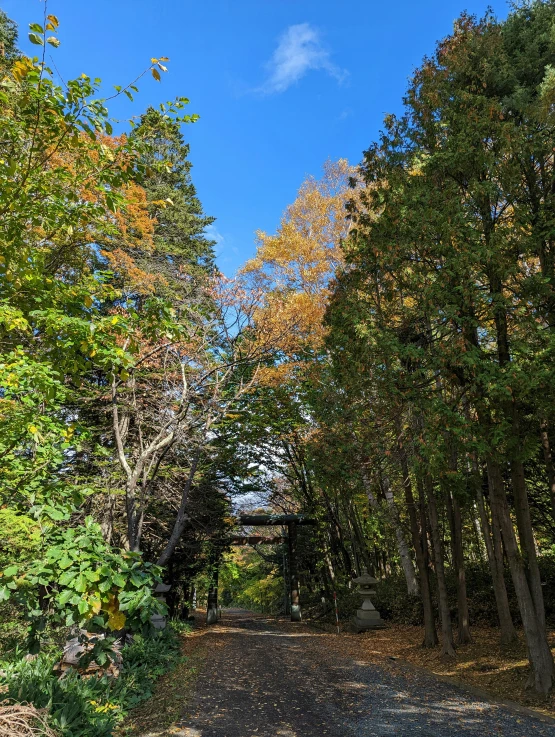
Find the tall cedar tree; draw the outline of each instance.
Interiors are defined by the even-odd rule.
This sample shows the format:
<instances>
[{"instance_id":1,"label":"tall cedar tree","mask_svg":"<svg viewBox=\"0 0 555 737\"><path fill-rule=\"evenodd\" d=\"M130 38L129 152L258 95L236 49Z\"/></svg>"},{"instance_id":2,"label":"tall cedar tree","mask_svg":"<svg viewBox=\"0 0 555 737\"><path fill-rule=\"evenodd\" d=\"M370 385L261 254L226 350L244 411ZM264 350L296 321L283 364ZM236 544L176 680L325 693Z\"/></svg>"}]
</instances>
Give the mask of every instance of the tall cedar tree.
<instances>
[{"instance_id":1,"label":"tall cedar tree","mask_svg":"<svg viewBox=\"0 0 555 737\"><path fill-rule=\"evenodd\" d=\"M190 147L184 141L179 125L151 107L142 118L134 134L150 144L144 163L152 166L156 160L166 162L165 170L149 168L143 185L147 193L149 215L155 219L154 236L155 249L153 253L136 257L139 265L149 271L160 275L163 280L162 296L181 300L190 290L191 282L214 272L214 241L207 239L205 230L216 219L205 215L191 178L191 163L188 158Z\"/></svg>"}]
</instances>

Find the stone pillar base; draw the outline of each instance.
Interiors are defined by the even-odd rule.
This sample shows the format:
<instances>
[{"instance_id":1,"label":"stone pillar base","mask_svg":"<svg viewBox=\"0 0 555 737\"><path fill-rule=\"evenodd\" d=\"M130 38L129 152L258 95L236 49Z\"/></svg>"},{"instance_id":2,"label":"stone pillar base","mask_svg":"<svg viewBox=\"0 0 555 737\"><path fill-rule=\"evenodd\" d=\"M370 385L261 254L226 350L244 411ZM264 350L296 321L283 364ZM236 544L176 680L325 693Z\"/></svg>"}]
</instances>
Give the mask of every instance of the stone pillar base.
<instances>
[{"instance_id":1,"label":"stone pillar base","mask_svg":"<svg viewBox=\"0 0 555 737\"><path fill-rule=\"evenodd\" d=\"M206 618L207 625L211 625L217 623L218 621L218 610L215 608L210 607L207 611L207 620Z\"/></svg>"},{"instance_id":2,"label":"stone pillar base","mask_svg":"<svg viewBox=\"0 0 555 737\"><path fill-rule=\"evenodd\" d=\"M381 618L378 611L374 610L370 610L358 609L355 617L351 620L357 632L360 632L369 630L386 628L386 624Z\"/></svg>"}]
</instances>

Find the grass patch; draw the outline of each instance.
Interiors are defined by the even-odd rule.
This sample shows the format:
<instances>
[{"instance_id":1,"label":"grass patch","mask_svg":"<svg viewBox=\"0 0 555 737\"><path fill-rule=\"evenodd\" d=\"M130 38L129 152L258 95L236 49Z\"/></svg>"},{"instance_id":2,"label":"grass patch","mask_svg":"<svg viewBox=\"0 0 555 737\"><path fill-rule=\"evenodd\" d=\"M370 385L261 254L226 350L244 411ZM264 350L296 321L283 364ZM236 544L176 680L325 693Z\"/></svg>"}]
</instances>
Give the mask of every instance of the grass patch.
<instances>
[{"instance_id":1,"label":"grass patch","mask_svg":"<svg viewBox=\"0 0 555 737\"><path fill-rule=\"evenodd\" d=\"M174 668L157 681L152 697L131 711L116 732L118 737L161 737L172 733L171 729L181 718L192 697L197 674L200 666L206 655L207 647L202 637L207 629L199 617L195 629L182 637L181 648L181 658Z\"/></svg>"}]
</instances>

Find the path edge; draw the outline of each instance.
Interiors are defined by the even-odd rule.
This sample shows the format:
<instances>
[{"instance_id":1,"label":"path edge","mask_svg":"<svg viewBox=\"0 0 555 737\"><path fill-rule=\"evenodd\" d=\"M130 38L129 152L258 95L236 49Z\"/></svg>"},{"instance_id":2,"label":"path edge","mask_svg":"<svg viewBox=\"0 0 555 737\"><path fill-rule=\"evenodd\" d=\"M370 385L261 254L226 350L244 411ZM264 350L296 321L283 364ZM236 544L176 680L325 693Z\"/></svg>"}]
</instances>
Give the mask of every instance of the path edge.
<instances>
[{"instance_id":1,"label":"path edge","mask_svg":"<svg viewBox=\"0 0 555 737\"><path fill-rule=\"evenodd\" d=\"M535 708L522 705L515 701L498 697L479 687L471 685L456 677L437 673L431 669L416 664L399 657L390 656L376 653L385 662L393 662L405 669L428 675L432 675L439 680L449 685L454 686L494 706L502 706L513 713L530 717L549 725L555 726L555 716L547 715ZM310 628L319 632L333 633L308 620L304 622Z\"/></svg>"},{"instance_id":2,"label":"path edge","mask_svg":"<svg viewBox=\"0 0 555 737\"><path fill-rule=\"evenodd\" d=\"M432 670L403 659L384 655L384 659L388 659L402 666L404 669L416 671L424 674L431 675L443 682L461 689L487 703L497 706L502 706L511 711L517 714L534 718L546 724L555 725L555 717L550 716L534 708L525 706L514 701L495 696L489 692L465 682L455 677L436 673Z\"/></svg>"}]
</instances>

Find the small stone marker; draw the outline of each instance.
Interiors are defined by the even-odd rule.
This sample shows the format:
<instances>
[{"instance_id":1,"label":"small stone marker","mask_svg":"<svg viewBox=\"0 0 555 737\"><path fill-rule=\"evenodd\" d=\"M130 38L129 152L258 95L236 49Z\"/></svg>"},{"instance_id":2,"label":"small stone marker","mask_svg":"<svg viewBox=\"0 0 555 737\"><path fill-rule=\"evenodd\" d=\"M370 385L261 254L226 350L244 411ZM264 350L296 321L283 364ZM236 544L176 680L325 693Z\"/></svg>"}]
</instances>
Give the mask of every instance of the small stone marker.
<instances>
[{"instance_id":1,"label":"small stone marker","mask_svg":"<svg viewBox=\"0 0 555 737\"><path fill-rule=\"evenodd\" d=\"M371 601L371 596L376 593L373 587L378 581L369 574L365 567L360 577L353 579L353 583L357 584L359 589L358 593L360 594L363 600L362 605L357 611L356 616L351 619L357 632L374 629L380 629L386 626L379 613L375 608Z\"/></svg>"}]
</instances>

